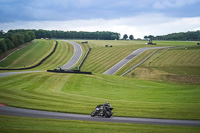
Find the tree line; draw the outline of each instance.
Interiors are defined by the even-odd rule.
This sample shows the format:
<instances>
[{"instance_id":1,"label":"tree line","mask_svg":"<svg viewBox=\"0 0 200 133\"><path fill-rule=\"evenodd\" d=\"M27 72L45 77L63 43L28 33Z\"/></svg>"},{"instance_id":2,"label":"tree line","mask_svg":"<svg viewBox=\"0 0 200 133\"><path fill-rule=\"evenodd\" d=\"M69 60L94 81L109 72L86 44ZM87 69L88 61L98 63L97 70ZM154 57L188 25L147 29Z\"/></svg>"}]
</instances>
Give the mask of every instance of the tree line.
<instances>
[{"instance_id":1,"label":"tree line","mask_svg":"<svg viewBox=\"0 0 200 133\"><path fill-rule=\"evenodd\" d=\"M0 41L0 54L7 51L7 50L12 49L18 46L27 42L29 42L35 39L36 37L35 38L35 33L32 31L17 32L11 33L13 32L2 33L3 31L0 32L3 34L0 34L1 37L4 37L4 39Z\"/></svg>"},{"instance_id":2,"label":"tree line","mask_svg":"<svg viewBox=\"0 0 200 133\"><path fill-rule=\"evenodd\" d=\"M144 36L144 39L151 38L154 40L175 40L190 41L200 41L200 30L195 31L182 32L178 33L172 33L167 35L155 36L151 35L147 36Z\"/></svg>"},{"instance_id":3,"label":"tree line","mask_svg":"<svg viewBox=\"0 0 200 133\"><path fill-rule=\"evenodd\" d=\"M65 31L51 30L53 31L48 30L44 30L40 29L41 30L30 30L34 32L37 39L46 38L50 38L67 39L87 39L104 40L119 40L120 38L120 34L115 32L103 31L90 32L80 31L81 32L73 31ZM22 32L27 31L23 29L19 29L17 30L9 30L8 32L14 33L17 32Z\"/></svg>"}]
</instances>

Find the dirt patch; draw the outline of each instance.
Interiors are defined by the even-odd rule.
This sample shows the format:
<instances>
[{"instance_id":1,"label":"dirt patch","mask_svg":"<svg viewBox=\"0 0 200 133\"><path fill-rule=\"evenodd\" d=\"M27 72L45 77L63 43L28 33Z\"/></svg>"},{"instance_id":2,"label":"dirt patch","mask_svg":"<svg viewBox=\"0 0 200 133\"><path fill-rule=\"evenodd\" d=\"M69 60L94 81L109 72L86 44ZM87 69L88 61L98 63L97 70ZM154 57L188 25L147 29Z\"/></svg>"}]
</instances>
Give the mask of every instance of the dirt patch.
<instances>
[{"instance_id":1,"label":"dirt patch","mask_svg":"<svg viewBox=\"0 0 200 133\"><path fill-rule=\"evenodd\" d=\"M136 68L133 72L128 74L127 76L130 77L142 79L149 80L158 80L160 81L165 80L165 75L169 74L168 73L160 70L150 68L140 67L138 68Z\"/></svg>"},{"instance_id":2,"label":"dirt patch","mask_svg":"<svg viewBox=\"0 0 200 133\"><path fill-rule=\"evenodd\" d=\"M167 75L166 77L168 81L172 82L185 83L200 84L200 76L191 76L177 75Z\"/></svg>"},{"instance_id":3,"label":"dirt patch","mask_svg":"<svg viewBox=\"0 0 200 133\"><path fill-rule=\"evenodd\" d=\"M136 68L133 72L127 74L127 77L137 78L140 79L149 80L164 81L178 83L195 84L200 84L200 76L184 75L172 75L164 71L163 71L156 69L151 68L139 67L140 68Z\"/></svg>"}]
</instances>

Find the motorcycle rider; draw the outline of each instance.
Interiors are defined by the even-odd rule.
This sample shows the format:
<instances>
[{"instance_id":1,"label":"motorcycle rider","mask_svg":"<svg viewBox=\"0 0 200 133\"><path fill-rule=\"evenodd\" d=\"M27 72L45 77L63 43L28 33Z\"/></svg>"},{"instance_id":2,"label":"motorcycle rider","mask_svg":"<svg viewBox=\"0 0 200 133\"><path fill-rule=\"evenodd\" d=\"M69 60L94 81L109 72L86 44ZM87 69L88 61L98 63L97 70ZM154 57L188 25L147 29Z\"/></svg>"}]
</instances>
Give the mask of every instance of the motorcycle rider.
<instances>
[{"instance_id":1,"label":"motorcycle rider","mask_svg":"<svg viewBox=\"0 0 200 133\"><path fill-rule=\"evenodd\" d=\"M112 111L113 108L111 106L107 101L105 104L101 104L96 107L96 110L91 113L92 118L93 117L97 115L98 116L104 116L108 118L112 116L113 112Z\"/></svg>"},{"instance_id":2,"label":"motorcycle rider","mask_svg":"<svg viewBox=\"0 0 200 133\"><path fill-rule=\"evenodd\" d=\"M110 104L107 102L104 104L105 111L109 109L110 108L112 108Z\"/></svg>"},{"instance_id":3,"label":"motorcycle rider","mask_svg":"<svg viewBox=\"0 0 200 133\"><path fill-rule=\"evenodd\" d=\"M112 108L110 104L107 102L104 104L105 107Z\"/></svg>"}]
</instances>

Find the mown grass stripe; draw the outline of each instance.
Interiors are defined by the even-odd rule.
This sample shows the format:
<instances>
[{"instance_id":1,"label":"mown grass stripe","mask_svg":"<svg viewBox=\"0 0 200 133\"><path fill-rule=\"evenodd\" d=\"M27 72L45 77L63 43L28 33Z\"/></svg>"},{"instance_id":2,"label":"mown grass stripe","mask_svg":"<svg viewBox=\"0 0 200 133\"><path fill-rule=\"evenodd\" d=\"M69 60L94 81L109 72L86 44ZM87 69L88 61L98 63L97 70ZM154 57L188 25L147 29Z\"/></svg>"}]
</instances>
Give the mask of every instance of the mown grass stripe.
<instances>
[{"instance_id":1,"label":"mown grass stripe","mask_svg":"<svg viewBox=\"0 0 200 133\"><path fill-rule=\"evenodd\" d=\"M0 100L5 103L8 103L8 105L48 110L55 110L59 111L89 114L91 112L88 110L93 110L94 106L91 106L102 102L106 102L109 98L109 102L114 106L115 110L115 115L132 116L143 116L150 117L148 116L159 118L159 117L166 118L183 118L187 119L190 118L197 119L196 114L197 116L199 105L198 94L199 90L199 86L191 86L170 84L157 82L145 81L139 81L125 78L114 77L102 75L93 75L89 76L83 75L63 74L44 73L40 73L43 75L37 75L35 74L33 79L24 79L20 85L6 86L3 88L1 88L0 95ZM180 114L185 114L189 111L193 110L190 115L186 116ZM33 89L27 85L37 84ZM125 106L130 108L128 112L124 110ZM12 75L6 80L13 80ZM179 112L173 111L174 107ZM58 81L60 82L60 86L57 86ZM27 74L21 74L24 75L29 75ZM163 113L165 114L163 117Z\"/></svg>"},{"instance_id":2,"label":"mown grass stripe","mask_svg":"<svg viewBox=\"0 0 200 133\"><path fill-rule=\"evenodd\" d=\"M33 65L36 62L42 58L40 57L42 57L47 54L52 46L53 46L52 43L49 43L50 39L49 41L45 40L37 40L37 43L29 45L26 47L14 53L5 60L2 62L0 64L1 67L14 68L27 66ZM14 65L13 63L14 61Z\"/></svg>"},{"instance_id":3,"label":"mown grass stripe","mask_svg":"<svg viewBox=\"0 0 200 133\"><path fill-rule=\"evenodd\" d=\"M52 57L51 57L44 62L41 66L34 69L35 70L41 70L54 69L59 67L63 65L70 60L73 54L73 46L70 44L66 42L60 41L58 41L59 44L57 49Z\"/></svg>"}]
</instances>

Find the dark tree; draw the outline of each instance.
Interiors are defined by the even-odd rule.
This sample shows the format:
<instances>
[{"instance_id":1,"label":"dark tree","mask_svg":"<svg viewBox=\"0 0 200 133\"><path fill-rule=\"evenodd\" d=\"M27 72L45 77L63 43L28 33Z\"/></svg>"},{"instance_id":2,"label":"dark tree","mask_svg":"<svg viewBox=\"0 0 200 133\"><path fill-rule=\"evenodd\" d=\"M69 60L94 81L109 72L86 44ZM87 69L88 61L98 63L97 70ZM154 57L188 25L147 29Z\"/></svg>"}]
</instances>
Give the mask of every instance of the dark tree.
<instances>
[{"instance_id":1,"label":"dark tree","mask_svg":"<svg viewBox=\"0 0 200 133\"><path fill-rule=\"evenodd\" d=\"M7 45L3 39L1 42L0 40L0 49L3 51L1 52L6 52L7 50Z\"/></svg>"},{"instance_id":2,"label":"dark tree","mask_svg":"<svg viewBox=\"0 0 200 133\"><path fill-rule=\"evenodd\" d=\"M130 35L129 38L131 40L135 39L134 38L133 35Z\"/></svg>"},{"instance_id":3,"label":"dark tree","mask_svg":"<svg viewBox=\"0 0 200 133\"><path fill-rule=\"evenodd\" d=\"M128 37L128 35L126 34L124 34L123 38L125 41Z\"/></svg>"},{"instance_id":4,"label":"dark tree","mask_svg":"<svg viewBox=\"0 0 200 133\"><path fill-rule=\"evenodd\" d=\"M25 40L24 38L25 42L30 42L31 41L31 37L26 31L24 34Z\"/></svg>"},{"instance_id":5,"label":"dark tree","mask_svg":"<svg viewBox=\"0 0 200 133\"><path fill-rule=\"evenodd\" d=\"M15 46L12 41L8 38L5 38L5 43L7 44L7 48L10 49L14 48Z\"/></svg>"},{"instance_id":6,"label":"dark tree","mask_svg":"<svg viewBox=\"0 0 200 133\"><path fill-rule=\"evenodd\" d=\"M29 42L33 40L34 38L35 40L35 33L33 31L21 30L9 30L8 33L5 34L4 36L5 36L4 40L0 41L0 54L7 51L8 50L18 46L27 42Z\"/></svg>"},{"instance_id":7,"label":"dark tree","mask_svg":"<svg viewBox=\"0 0 200 133\"><path fill-rule=\"evenodd\" d=\"M0 30L0 38L4 38L5 36L5 34L3 30Z\"/></svg>"},{"instance_id":8,"label":"dark tree","mask_svg":"<svg viewBox=\"0 0 200 133\"><path fill-rule=\"evenodd\" d=\"M27 32L31 38L30 42L31 41L33 40L36 39L35 33L32 31L27 31Z\"/></svg>"}]
</instances>

